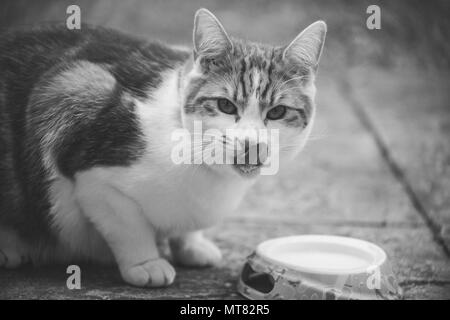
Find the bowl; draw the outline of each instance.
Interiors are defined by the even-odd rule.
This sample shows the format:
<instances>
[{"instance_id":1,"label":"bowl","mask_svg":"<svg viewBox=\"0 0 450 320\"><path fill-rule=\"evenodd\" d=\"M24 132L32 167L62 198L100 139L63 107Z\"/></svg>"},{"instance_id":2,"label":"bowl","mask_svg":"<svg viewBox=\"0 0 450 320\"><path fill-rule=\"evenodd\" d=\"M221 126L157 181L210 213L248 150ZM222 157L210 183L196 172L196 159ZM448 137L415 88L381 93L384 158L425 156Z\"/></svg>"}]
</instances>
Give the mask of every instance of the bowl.
<instances>
[{"instance_id":1,"label":"bowl","mask_svg":"<svg viewBox=\"0 0 450 320\"><path fill-rule=\"evenodd\" d=\"M403 296L384 250L372 243L358 239L338 236L320 235L301 235L272 239L261 243L248 258L242 269L238 284L238 291L245 297L252 299L339 300L355 299L359 300L378 299L399 299Z\"/></svg>"}]
</instances>

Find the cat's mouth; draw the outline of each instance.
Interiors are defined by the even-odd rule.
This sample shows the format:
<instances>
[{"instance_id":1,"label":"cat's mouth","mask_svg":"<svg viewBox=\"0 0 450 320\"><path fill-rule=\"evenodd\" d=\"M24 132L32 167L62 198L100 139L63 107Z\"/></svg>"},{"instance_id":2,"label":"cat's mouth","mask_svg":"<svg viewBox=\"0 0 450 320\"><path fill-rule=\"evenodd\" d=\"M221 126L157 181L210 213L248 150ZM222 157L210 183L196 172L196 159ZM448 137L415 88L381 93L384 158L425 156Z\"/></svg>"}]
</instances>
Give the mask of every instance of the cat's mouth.
<instances>
[{"instance_id":1,"label":"cat's mouth","mask_svg":"<svg viewBox=\"0 0 450 320\"><path fill-rule=\"evenodd\" d=\"M259 175L261 166L256 164L233 164L233 166L238 173L242 176L247 178L251 178L256 176Z\"/></svg>"}]
</instances>

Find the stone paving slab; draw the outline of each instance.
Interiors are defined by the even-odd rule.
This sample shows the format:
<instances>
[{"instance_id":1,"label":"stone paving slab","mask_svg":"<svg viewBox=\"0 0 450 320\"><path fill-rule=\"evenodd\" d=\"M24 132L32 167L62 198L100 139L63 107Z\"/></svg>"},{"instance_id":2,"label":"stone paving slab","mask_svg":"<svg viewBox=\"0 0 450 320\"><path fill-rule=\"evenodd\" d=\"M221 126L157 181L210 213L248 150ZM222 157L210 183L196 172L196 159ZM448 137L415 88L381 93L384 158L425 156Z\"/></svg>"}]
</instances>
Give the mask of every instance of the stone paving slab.
<instances>
[{"instance_id":1,"label":"stone paving slab","mask_svg":"<svg viewBox=\"0 0 450 320\"><path fill-rule=\"evenodd\" d=\"M425 288L433 285L433 292L427 292L426 297L432 297L434 293L443 293L450 286L450 265L442 260L442 250L435 244L425 227L415 228L382 228L354 227L327 225L308 225L297 223L279 223L274 225L272 221L255 221L251 219L230 218L227 222L210 230L207 234L214 239L222 249L224 254L224 261L221 267L200 270L177 268L177 279L173 286L165 289L142 289L130 287L123 283L116 268L104 268L96 266L82 266L82 290L67 290L66 285L66 266L32 269L27 268L9 271L1 271L0 276L0 298L40 298L65 299L69 298L84 299L163 299L177 298L196 299L234 299L241 298L236 291L235 285L245 259L261 241L275 237L299 234L331 234L361 238L378 244L386 251L405 293L406 298L422 298L416 294L426 292ZM439 294L433 298L442 298Z\"/></svg>"},{"instance_id":2,"label":"stone paving slab","mask_svg":"<svg viewBox=\"0 0 450 320\"><path fill-rule=\"evenodd\" d=\"M361 103L390 154L405 177L405 183L409 184L425 214L430 217L431 223L438 236L443 239L448 249L450 249L450 104L450 86L448 79L450 74L445 70L419 70L415 68L398 66L395 70L369 69L361 67L352 69L351 77L356 85L353 86L355 96Z\"/></svg>"},{"instance_id":3,"label":"stone paving slab","mask_svg":"<svg viewBox=\"0 0 450 320\"><path fill-rule=\"evenodd\" d=\"M404 299L411 299L426 300L430 299L445 300L450 300L450 284L425 284L420 286L415 285L411 285L403 286L405 293Z\"/></svg>"},{"instance_id":4,"label":"stone paving slab","mask_svg":"<svg viewBox=\"0 0 450 320\"><path fill-rule=\"evenodd\" d=\"M14 270L1 273L0 280L2 287L0 291L0 299L111 299L243 299L235 290L235 279L229 270L223 269L194 270L177 268L177 280L171 287L162 289L151 289L135 288L124 284L117 269L94 266L81 266L82 289L78 290L69 290L66 286L66 266L55 266L47 268Z\"/></svg>"}]
</instances>

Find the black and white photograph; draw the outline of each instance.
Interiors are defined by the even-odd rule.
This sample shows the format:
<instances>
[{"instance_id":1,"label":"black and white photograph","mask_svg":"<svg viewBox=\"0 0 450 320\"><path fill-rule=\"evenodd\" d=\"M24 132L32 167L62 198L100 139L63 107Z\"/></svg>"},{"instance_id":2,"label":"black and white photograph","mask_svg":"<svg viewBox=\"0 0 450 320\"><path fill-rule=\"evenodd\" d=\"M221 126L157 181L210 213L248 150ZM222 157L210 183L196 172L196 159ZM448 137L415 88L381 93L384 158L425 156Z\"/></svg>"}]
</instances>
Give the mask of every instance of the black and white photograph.
<instances>
[{"instance_id":1,"label":"black and white photograph","mask_svg":"<svg viewBox=\"0 0 450 320\"><path fill-rule=\"evenodd\" d=\"M240 0L91 0L2 0L0 4L0 300L180 300L170 311L182 318L225 318L229 315L265 317L276 314L272 300L295 300L296 309L306 300L450 300L450 1L365 0ZM226 300L218 304L202 304L200 300Z\"/></svg>"}]
</instances>

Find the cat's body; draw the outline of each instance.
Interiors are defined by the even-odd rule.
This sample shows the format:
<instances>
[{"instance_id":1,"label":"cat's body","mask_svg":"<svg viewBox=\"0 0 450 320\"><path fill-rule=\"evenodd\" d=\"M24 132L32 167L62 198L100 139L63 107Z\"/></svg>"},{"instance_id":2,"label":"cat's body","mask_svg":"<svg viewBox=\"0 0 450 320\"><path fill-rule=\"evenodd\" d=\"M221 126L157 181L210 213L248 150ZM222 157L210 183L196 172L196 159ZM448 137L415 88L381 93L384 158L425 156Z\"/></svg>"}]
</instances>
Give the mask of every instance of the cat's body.
<instances>
[{"instance_id":1,"label":"cat's body","mask_svg":"<svg viewBox=\"0 0 450 320\"><path fill-rule=\"evenodd\" d=\"M195 64L190 51L134 39L114 31L85 26L80 30L68 30L61 27L35 31L7 33L0 38L0 266L14 267L30 260L35 264L84 260L109 263L116 261L124 279L131 284L157 286L172 283L175 273L169 263L159 256L156 238L170 238L175 260L185 264L203 266L217 263L221 258L218 249L197 231L216 223L229 212L233 211L254 180L242 178L239 174L229 174L206 165L177 165L170 160L173 144L170 136L176 129L190 128L190 117L197 115L191 100L210 84L218 82L213 78L204 80L208 71L220 65L204 67L200 58L203 49L194 50ZM262 64L254 63L248 86L242 88L244 100L262 84ZM268 71L277 58L273 48L271 54L263 53L260 57ZM249 72L251 64L239 62L241 73ZM301 126L300 118L290 118L289 126ZM206 106L197 114L211 113L211 106ZM202 11L208 24L213 20L206 11ZM245 46L242 52L252 51L253 46ZM265 91L270 90L268 77Z\"/></svg>"}]
</instances>

